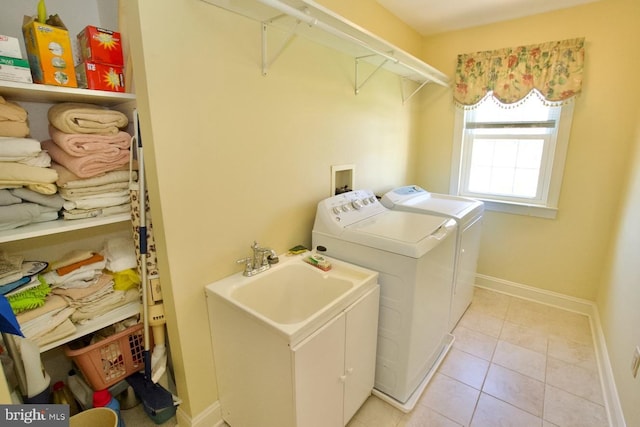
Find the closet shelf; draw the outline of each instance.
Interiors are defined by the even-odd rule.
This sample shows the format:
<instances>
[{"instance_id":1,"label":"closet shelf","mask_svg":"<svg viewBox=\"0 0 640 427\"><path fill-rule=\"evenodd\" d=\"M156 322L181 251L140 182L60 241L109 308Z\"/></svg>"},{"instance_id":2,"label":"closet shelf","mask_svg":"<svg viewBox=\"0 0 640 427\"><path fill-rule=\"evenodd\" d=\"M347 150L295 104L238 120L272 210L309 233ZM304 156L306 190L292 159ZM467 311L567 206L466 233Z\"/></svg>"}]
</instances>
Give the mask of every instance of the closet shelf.
<instances>
[{"instance_id":1,"label":"closet shelf","mask_svg":"<svg viewBox=\"0 0 640 427\"><path fill-rule=\"evenodd\" d=\"M266 51L266 31L270 26L291 34L276 56L282 51L290 38L295 35L299 35L352 56L357 62L363 60L419 84L418 90L427 83L432 82L442 86L449 86L449 78L440 71L370 32L311 0L201 0L205 2L258 21L263 24L263 74L265 74L269 64ZM358 87L356 74L356 93L378 68Z\"/></svg>"},{"instance_id":2,"label":"closet shelf","mask_svg":"<svg viewBox=\"0 0 640 427\"><path fill-rule=\"evenodd\" d=\"M17 101L46 103L67 102L75 102L99 104L107 107L122 104L136 99L136 94L94 90L77 88L71 88L40 84L27 84L0 80L0 95L8 100Z\"/></svg>"},{"instance_id":3,"label":"closet shelf","mask_svg":"<svg viewBox=\"0 0 640 427\"><path fill-rule=\"evenodd\" d=\"M0 243L4 243L14 241L36 237L61 233L116 223L123 222L132 220L129 213L100 217L84 219L67 220L61 219L39 223L30 224L13 229L0 231Z\"/></svg>"}]
</instances>

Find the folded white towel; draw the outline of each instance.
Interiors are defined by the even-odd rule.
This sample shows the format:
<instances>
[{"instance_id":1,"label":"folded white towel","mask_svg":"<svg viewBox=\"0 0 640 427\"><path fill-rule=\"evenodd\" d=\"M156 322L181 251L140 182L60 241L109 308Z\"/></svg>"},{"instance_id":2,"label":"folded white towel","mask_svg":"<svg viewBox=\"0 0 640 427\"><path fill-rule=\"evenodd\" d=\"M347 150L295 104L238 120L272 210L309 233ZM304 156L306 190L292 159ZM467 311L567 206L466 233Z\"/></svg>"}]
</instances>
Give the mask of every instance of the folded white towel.
<instances>
[{"instance_id":1,"label":"folded white towel","mask_svg":"<svg viewBox=\"0 0 640 427\"><path fill-rule=\"evenodd\" d=\"M63 206L65 210L82 209L90 209L108 207L113 206L117 206L129 202L129 196L128 194L124 196L112 197L96 197L86 198L74 201L65 201Z\"/></svg>"},{"instance_id":2,"label":"folded white towel","mask_svg":"<svg viewBox=\"0 0 640 427\"><path fill-rule=\"evenodd\" d=\"M42 151L40 141L29 138L22 138L0 137L0 157L5 161L16 161L27 158L37 156Z\"/></svg>"}]
</instances>

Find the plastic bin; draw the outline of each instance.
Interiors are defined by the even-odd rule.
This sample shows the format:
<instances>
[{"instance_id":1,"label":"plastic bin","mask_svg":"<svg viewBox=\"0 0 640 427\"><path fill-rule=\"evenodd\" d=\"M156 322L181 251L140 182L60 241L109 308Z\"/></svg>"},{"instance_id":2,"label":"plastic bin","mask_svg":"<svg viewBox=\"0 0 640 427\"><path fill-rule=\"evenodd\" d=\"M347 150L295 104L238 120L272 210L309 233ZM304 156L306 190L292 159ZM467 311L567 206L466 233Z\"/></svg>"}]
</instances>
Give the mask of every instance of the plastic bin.
<instances>
[{"instance_id":1,"label":"plastic bin","mask_svg":"<svg viewBox=\"0 0 640 427\"><path fill-rule=\"evenodd\" d=\"M143 324L137 324L98 342L80 349L73 349L67 345L64 350L66 356L73 360L94 390L101 390L107 388L134 373L144 369L144 337Z\"/></svg>"},{"instance_id":2,"label":"plastic bin","mask_svg":"<svg viewBox=\"0 0 640 427\"><path fill-rule=\"evenodd\" d=\"M116 427L118 423L118 419L116 413L111 409L104 407L94 408L78 413L69 419L69 427Z\"/></svg>"}]
</instances>

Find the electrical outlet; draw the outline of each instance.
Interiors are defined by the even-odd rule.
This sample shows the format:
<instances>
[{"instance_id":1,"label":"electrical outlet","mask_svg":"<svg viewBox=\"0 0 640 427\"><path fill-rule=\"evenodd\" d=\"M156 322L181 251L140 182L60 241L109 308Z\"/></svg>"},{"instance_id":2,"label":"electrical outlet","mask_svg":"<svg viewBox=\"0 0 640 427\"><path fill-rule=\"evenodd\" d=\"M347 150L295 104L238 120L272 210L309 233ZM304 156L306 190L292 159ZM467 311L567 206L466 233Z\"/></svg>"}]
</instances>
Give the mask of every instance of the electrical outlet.
<instances>
[{"instance_id":1,"label":"electrical outlet","mask_svg":"<svg viewBox=\"0 0 640 427\"><path fill-rule=\"evenodd\" d=\"M634 351L633 357L632 360L631 369L633 377L636 378L638 374L638 371L640 367L640 347L637 346Z\"/></svg>"}]
</instances>

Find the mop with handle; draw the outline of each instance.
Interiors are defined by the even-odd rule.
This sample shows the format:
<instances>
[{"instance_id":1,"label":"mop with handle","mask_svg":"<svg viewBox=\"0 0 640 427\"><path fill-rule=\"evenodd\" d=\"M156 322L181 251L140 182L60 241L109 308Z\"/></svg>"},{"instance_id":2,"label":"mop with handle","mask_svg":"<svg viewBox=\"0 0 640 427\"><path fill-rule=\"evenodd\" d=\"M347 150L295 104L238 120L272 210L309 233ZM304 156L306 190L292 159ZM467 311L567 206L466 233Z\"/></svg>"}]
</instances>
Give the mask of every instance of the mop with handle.
<instances>
[{"instance_id":1,"label":"mop with handle","mask_svg":"<svg viewBox=\"0 0 640 427\"><path fill-rule=\"evenodd\" d=\"M151 366L150 341L149 337L150 331L148 315L147 264L147 234L146 211L146 195L144 162L141 136L140 135L137 111L134 111L135 140L137 144L138 170L138 178L140 213L139 241L140 247L142 299L144 331L144 374L138 372L131 375L127 378L127 382L131 385L135 393L142 402L145 410L150 415L155 416L157 411L174 406L173 395L160 385L152 381Z\"/></svg>"}]
</instances>

